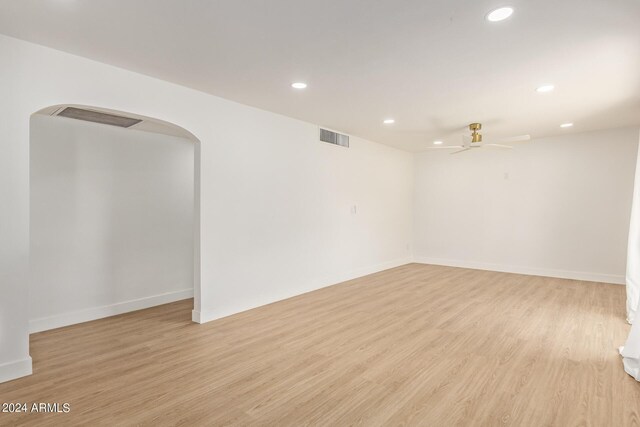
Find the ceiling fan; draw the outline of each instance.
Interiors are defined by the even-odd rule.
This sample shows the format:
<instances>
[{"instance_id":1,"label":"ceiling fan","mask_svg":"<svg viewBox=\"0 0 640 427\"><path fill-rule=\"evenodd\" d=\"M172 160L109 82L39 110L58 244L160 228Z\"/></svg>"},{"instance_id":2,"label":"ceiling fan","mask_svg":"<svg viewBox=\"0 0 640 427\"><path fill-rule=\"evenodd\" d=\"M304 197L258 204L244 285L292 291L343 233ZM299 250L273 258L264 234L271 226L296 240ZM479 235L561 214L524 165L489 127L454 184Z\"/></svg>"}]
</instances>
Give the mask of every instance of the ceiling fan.
<instances>
[{"instance_id":1,"label":"ceiling fan","mask_svg":"<svg viewBox=\"0 0 640 427\"><path fill-rule=\"evenodd\" d=\"M456 154L473 149L482 148L487 148L512 149L512 146L492 142L488 143L483 142L483 136L479 132L482 128L481 123L471 123L468 127L471 132L470 136L463 135L463 144L459 145L435 147L431 147L431 149L459 149L449 154ZM522 142L530 140L530 135L522 135L513 137L501 138L495 142L508 143Z\"/></svg>"}]
</instances>

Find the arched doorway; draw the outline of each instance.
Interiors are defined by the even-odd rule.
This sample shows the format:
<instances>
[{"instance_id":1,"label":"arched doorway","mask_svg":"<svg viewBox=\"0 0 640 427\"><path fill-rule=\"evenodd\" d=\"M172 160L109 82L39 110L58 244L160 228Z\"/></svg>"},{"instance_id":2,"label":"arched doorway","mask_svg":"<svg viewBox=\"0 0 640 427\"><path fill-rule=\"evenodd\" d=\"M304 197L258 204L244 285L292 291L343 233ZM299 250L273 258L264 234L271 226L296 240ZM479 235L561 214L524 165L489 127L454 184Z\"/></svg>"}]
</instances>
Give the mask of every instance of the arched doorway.
<instances>
[{"instance_id":1,"label":"arched doorway","mask_svg":"<svg viewBox=\"0 0 640 427\"><path fill-rule=\"evenodd\" d=\"M200 142L195 136L180 126L157 119L109 109L79 105L55 105L38 111L31 116L31 165L30 332L36 332L127 312L193 296L195 309L200 305L200 256L199 243L200 221ZM190 203L188 215L184 207Z\"/></svg>"}]
</instances>

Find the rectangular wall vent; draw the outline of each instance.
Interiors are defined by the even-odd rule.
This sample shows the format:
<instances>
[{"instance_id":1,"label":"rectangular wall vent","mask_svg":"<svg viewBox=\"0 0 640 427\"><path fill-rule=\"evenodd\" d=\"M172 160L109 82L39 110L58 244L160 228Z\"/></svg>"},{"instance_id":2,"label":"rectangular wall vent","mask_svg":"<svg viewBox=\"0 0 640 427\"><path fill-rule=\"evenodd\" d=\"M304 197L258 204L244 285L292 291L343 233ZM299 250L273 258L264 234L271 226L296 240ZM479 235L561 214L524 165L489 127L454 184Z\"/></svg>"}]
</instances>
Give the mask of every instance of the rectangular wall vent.
<instances>
[{"instance_id":1,"label":"rectangular wall vent","mask_svg":"<svg viewBox=\"0 0 640 427\"><path fill-rule=\"evenodd\" d=\"M88 110L72 107L66 107L61 112L56 115L60 116L75 119L97 123L121 127L124 128L128 128L143 121L138 119L111 114L95 111Z\"/></svg>"},{"instance_id":2,"label":"rectangular wall vent","mask_svg":"<svg viewBox=\"0 0 640 427\"><path fill-rule=\"evenodd\" d=\"M321 141L341 146L345 147L349 147L349 136L341 134L321 128L320 131L320 139Z\"/></svg>"}]
</instances>

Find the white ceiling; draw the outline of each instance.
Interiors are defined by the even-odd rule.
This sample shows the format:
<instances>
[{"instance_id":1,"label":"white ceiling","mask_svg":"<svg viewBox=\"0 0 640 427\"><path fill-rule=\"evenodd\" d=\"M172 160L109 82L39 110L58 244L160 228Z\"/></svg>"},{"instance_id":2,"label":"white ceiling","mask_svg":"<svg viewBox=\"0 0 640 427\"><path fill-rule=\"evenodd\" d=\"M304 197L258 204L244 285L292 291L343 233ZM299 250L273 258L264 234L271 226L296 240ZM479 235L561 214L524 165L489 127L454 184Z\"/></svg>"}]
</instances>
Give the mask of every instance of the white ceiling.
<instances>
[{"instance_id":1,"label":"white ceiling","mask_svg":"<svg viewBox=\"0 0 640 427\"><path fill-rule=\"evenodd\" d=\"M205 91L222 97L409 150L428 148L434 139L444 139L447 144L459 144L461 128L471 121L484 122L486 135L504 136L530 133L534 137L640 124L640 0L245 0L241 1L189 0L0 0L0 33L20 38ZM509 20L491 24L483 18L488 11L508 3L516 11ZM548 95L535 93L536 86L551 82L557 89ZM293 81L306 81L310 87L301 92L289 87ZM397 119L392 127L381 123L388 116ZM562 122L575 122L573 129L559 129Z\"/></svg>"}]
</instances>

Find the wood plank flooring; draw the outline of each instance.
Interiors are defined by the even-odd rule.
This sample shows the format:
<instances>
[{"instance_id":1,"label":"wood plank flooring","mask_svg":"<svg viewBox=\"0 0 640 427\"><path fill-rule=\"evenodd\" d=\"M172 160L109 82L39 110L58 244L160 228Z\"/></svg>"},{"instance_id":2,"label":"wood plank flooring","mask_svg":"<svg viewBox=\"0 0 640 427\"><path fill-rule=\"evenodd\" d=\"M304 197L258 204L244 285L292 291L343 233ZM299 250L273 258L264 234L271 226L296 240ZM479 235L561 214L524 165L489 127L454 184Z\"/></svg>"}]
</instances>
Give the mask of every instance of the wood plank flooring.
<instances>
[{"instance_id":1,"label":"wood plank flooring","mask_svg":"<svg viewBox=\"0 0 640 427\"><path fill-rule=\"evenodd\" d=\"M67 414L0 414L0 425L186 425L380 426L407 425L627 426L640 424L640 384L624 373L616 348L624 343L629 327L624 320L624 290L622 286L427 265L409 264L201 325L190 323L191 300L32 335L30 342L35 375L0 385L0 402L69 402L72 410Z\"/></svg>"}]
</instances>

